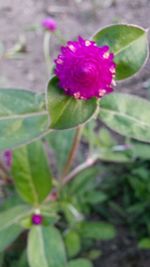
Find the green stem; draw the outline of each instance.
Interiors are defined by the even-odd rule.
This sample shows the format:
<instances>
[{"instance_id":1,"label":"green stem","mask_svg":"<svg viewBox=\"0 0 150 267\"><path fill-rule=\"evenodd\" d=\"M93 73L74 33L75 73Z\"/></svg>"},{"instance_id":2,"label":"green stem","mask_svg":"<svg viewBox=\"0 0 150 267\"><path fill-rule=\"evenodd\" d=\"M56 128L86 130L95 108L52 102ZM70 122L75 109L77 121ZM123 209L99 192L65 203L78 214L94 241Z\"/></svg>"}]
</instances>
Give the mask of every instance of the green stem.
<instances>
[{"instance_id":1,"label":"green stem","mask_svg":"<svg viewBox=\"0 0 150 267\"><path fill-rule=\"evenodd\" d=\"M47 66L48 73L50 76L51 72L51 68L52 70L51 64L50 49L50 45L51 33L49 31L45 31L44 39L43 44L43 49L45 61Z\"/></svg>"},{"instance_id":2,"label":"green stem","mask_svg":"<svg viewBox=\"0 0 150 267\"><path fill-rule=\"evenodd\" d=\"M63 180L68 173L71 167L76 156L77 151L79 146L82 132L83 128L83 126L78 126L80 127L77 127L75 136L73 142L72 146L69 153L68 158L64 167L62 178L61 180L63 181Z\"/></svg>"},{"instance_id":3,"label":"green stem","mask_svg":"<svg viewBox=\"0 0 150 267\"><path fill-rule=\"evenodd\" d=\"M2 162L1 160L0 162L0 166L1 174L1 178L6 181L10 180L10 176L8 170L7 169Z\"/></svg>"}]
</instances>

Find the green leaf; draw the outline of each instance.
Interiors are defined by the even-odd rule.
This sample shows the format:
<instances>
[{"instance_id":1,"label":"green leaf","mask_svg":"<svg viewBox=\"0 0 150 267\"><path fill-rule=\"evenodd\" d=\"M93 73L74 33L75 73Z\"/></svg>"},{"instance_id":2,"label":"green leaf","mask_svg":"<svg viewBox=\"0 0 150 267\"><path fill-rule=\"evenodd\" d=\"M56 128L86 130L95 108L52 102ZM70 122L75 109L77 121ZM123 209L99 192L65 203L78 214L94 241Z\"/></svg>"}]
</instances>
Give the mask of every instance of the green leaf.
<instances>
[{"instance_id":1,"label":"green leaf","mask_svg":"<svg viewBox=\"0 0 150 267\"><path fill-rule=\"evenodd\" d=\"M84 138L88 141L90 152L94 154L96 153L98 158L102 161L106 161L108 162L110 161L119 163L123 163L129 162L132 160L131 153L131 149L127 149L124 145L124 147L118 146L116 141L110 133L106 128L101 128L99 132L97 129L95 133L95 127L92 127L92 122L95 120L93 120L88 123L84 130ZM87 128L87 126L91 126L90 132Z\"/></svg>"},{"instance_id":2,"label":"green leaf","mask_svg":"<svg viewBox=\"0 0 150 267\"><path fill-rule=\"evenodd\" d=\"M65 243L67 251L69 257L73 257L77 255L79 252L81 248L80 238L77 232L76 232L72 230L71 230L67 232L65 236Z\"/></svg>"},{"instance_id":3,"label":"green leaf","mask_svg":"<svg viewBox=\"0 0 150 267\"><path fill-rule=\"evenodd\" d=\"M23 228L22 228L18 225L13 225L9 227L6 230L0 231L0 252L1 252L6 248L20 235L23 230Z\"/></svg>"},{"instance_id":4,"label":"green leaf","mask_svg":"<svg viewBox=\"0 0 150 267\"><path fill-rule=\"evenodd\" d=\"M17 266L14 267L28 267L29 266L27 260L26 250L24 251L23 252L21 256L17 262Z\"/></svg>"},{"instance_id":5,"label":"green leaf","mask_svg":"<svg viewBox=\"0 0 150 267\"><path fill-rule=\"evenodd\" d=\"M0 267L3 267L4 257L4 253L0 253Z\"/></svg>"},{"instance_id":6,"label":"green leaf","mask_svg":"<svg viewBox=\"0 0 150 267\"><path fill-rule=\"evenodd\" d=\"M50 191L52 186L52 177L49 168L47 160L43 146L43 143L40 141L36 142L33 142L33 143L15 150L13 156L12 173L16 188L21 197L26 201L33 204L38 204L42 202L46 197Z\"/></svg>"},{"instance_id":7,"label":"green leaf","mask_svg":"<svg viewBox=\"0 0 150 267\"><path fill-rule=\"evenodd\" d=\"M100 191L92 190L94 191L86 192L84 199L84 201L88 202L87 203L95 205L95 204L99 204L105 202L108 198L108 197L104 192Z\"/></svg>"},{"instance_id":8,"label":"green leaf","mask_svg":"<svg viewBox=\"0 0 150 267\"><path fill-rule=\"evenodd\" d=\"M100 117L103 122L109 127L113 130L125 136L134 138L135 139L147 142L150 142L150 102L142 98L136 96L125 94L120 94L114 93L110 95L105 97L101 100Z\"/></svg>"},{"instance_id":9,"label":"green leaf","mask_svg":"<svg viewBox=\"0 0 150 267\"><path fill-rule=\"evenodd\" d=\"M41 205L40 206L41 213L46 217L47 217L55 222L56 219L57 221L59 217L58 213L60 209L60 207L57 201L51 202L53 201L48 201L50 202L46 202Z\"/></svg>"},{"instance_id":10,"label":"green leaf","mask_svg":"<svg viewBox=\"0 0 150 267\"><path fill-rule=\"evenodd\" d=\"M97 102L96 98L92 98L92 99L87 101L81 100L76 100L74 97L66 95L63 90L58 87L58 79L55 77L49 82L48 87L48 109L51 120L51 123L50 128L53 129L59 129L59 130L72 128L82 124L89 120L95 113L97 108Z\"/></svg>"},{"instance_id":11,"label":"green leaf","mask_svg":"<svg viewBox=\"0 0 150 267\"><path fill-rule=\"evenodd\" d=\"M113 225L107 223L93 222L83 222L80 229L82 237L87 238L89 238L99 240L108 240L114 238L116 233L115 228L114 229Z\"/></svg>"},{"instance_id":12,"label":"green leaf","mask_svg":"<svg viewBox=\"0 0 150 267\"><path fill-rule=\"evenodd\" d=\"M101 149L99 152L99 159L102 161L110 162L123 163L131 162L133 159L132 150L130 149L124 149L121 151L117 150L117 146L114 146L114 147L106 149Z\"/></svg>"},{"instance_id":13,"label":"green leaf","mask_svg":"<svg viewBox=\"0 0 150 267\"><path fill-rule=\"evenodd\" d=\"M20 197L20 195L19 197L16 191L14 191L12 195L11 193L10 196L8 196L5 200L1 206L0 204L0 212L3 211L7 210L19 205L24 204L24 203Z\"/></svg>"},{"instance_id":14,"label":"green leaf","mask_svg":"<svg viewBox=\"0 0 150 267\"><path fill-rule=\"evenodd\" d=\"M131 141L131 143L130 143L133 155L134 158L138 158L145 159L145 160L150 159L150 144L148 144L140 142L135 141Z\"/></svg>"},{"instance_id":15,"label":"green leaf","mask_svg":"<svg viewBox=\"0 0 150 267\"><path fill-rule=\"evenodd\" d=\"M144 29L140 27L133 25L122 24L118 24L116 25L112 25L105 28L104 28L97 33L96 34L93 38L99 46L107 45L110 46L111 52L113 52L115 56L115 60L117 67L116 78L117 80L121 80L129 77L133 75L140 70L140 69L144 64L146 61L148 57L148 44L147 31Z\"/></svg>"},{"instance_id":16,"label":"green leaf","mask_svg":"<svg viewBox=\"0 0 150 267\"><path fill-rule=\"evenodd\" d=\"M102 251L98 249L97 250L95 249L88 251L88 259L92 260L92 261L97 259L98 258L102 255Z\"/></svg>"},{"instance_id":17,"label":"green leaf","mask_svg":"<svg viewBox=\"0 0 150 267\"><path fill-rule=\"evenodd\" d=\"M0 150L3 150L7 148L13 148L32 141L32 140L41 136L48 128L49 121L47 112L45 108L44 99L43 95L40 95L29 91L13 89L0 89Z\"/></svg>"},{"instance_id":18,"label":"green leaf","mask_svg":"<svg viewBox=\"0 0 150 267\"><path fill-rule=\"evenodd\" d=\"M65 202L67 203L63 203L61 209L62 207L63 212L65 216L66 220L71 227L75 225L76 223L81 221L83 220L83 216L78 209L79 208L73 205L74 204L67 202L69 203Z\"/></svg>"},{"instance_id":19,"label":"green leaf","mask_svg":"<svg viewBox=\"0 0 150 267\"><path fill-rule=\"evenodd\" d=\"M64 246L61 236L57 229L51 226L48 227L34 226L31 230L29 234L27 251L28 255L28 258L30 267L65 267L66 265L66 258Z\"/></svg>"},{"instance_id":20,"label":"green leaf","mask_svg":"<svg viewBox=\"0 0 150 267\"><path fill-rule=\"evenodd\" d=\"M31 212L31 211L28 206L22 205L16 207L0 213L0 252L1 252L13 242L20 234L24 229L19 225L21 219L30 214Z\"/></svg>"},{"instance_id":21,"label":"green leaf","mask_svg":"<svg viewBox=\"0 0 150 267\"><path fill-rule=\"evenodd\" d=\"M150 238L143 238L143 239L139 241L138 246L140 249L150 249Z\"/></svg>"},{"instance_id":22,"label":"green leaf","mask_svg":"<svg viewBox=\"0 0 150 267\"><path fill-rule=\"evenodd\" d=\"M21 219L22 220L25 217L31 214L32 212L32 208L28 207L30 206L25 205L21 205L19 206L14 207L16 208L12 208L0 213L0 231L6 230L6 229L12 225L19 223Z\"/></svg>"},{"instance_id":23,"label":"green leaf","mask_svg":"<svg viewBox=\"0 0 150 267\"><path fill-rule=\"evenodd\" d=\"M98 167L94 166L93 166L89 168L84 170L77 175L71 182L68 186L69 190L68 191L70 195L83 195L85 192L90 191L95 187L95 182L94 184L95 179L100 172L100 169Z\"/></svg>"},{"instance_id":24,"label":"green leaf","mask_svg":"<svg viewBox=\"0 0 150 267\"><path fill-rule=\"evenodd\" d=\"M98 143L100 147L106 147L104 148L108 147L106 148L112 148L112 146L117 145L117 142L116 141L111 134L110 131L109 131L105 128L101 128L99 132L99 133L98 137L99 141Z\"/></svg>"},{"instance_id":25,"label":"green leaf","mask_svg":"<svg viewBox=\"0 0 150 267\"><path fill-rule=\"evenodd\" d=\"M82 266L83 267L93 267L93 265L89 260L81 258L82 259L78 259L70 261L67 265L67 267L78 267Z\"/></svg>"},{"instance_id":26,"label":"green leaf","mask_svg":"<svg viewBox=\"0 0 150 267\"><path fill-rule=\"evenodd\" d=\"M49 144L52 149L53 149L57 167L60 173L66 162L68 155L69 152L72 144L73 143L73 139L75 135L75 129L68 129L70 130L54 131L50 131L52 132L45 137Z\"/></svg>"}]
</instances>

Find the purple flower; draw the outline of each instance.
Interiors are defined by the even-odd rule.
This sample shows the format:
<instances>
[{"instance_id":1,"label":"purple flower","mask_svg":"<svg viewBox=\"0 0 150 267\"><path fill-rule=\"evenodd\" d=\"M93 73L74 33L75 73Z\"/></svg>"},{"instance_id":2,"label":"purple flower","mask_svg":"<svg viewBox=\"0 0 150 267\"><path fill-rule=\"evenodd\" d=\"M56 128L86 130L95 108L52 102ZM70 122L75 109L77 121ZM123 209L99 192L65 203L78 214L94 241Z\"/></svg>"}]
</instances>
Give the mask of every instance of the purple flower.
<instances>
[{"instance_id":1,"label":"purple flower","mask_svg":"<svg viewBox=\"0 0 150 267\"><path fill-rule=\"evenodd\" d=\"M33 214L32 217L32 222L34 225L38 225L42 224L43 218L41 214Z\"/></svg>"},{"instance_id":2,"label":"purple flower","mask_svg":"<svg viewBox=\"0 0 150 267\"><path fill-rule=\"evenodd\" d=\"M42 25L45 29L50 31L53 32L57 29L57 25L56 21L52 18L49 17L42 20Z\"/></svg>"},{"instance_id":3,"label":"purple flower","mask_svg":"<svg viewBox=\"0 0 150 267\"><path fill-rule=\"evenodd\" d=\"M12 151L8 149L9 150L5 150L3 154L4 164L5 162L6 167L11 168L12 162Z\"/></svg>"},{"instance_id":4,"label":"purple flower","mask_svg":"<svg viewBox=\"0 0 150 267\"><path fill-rule=\"evenodd\" d=\"M115 70L116 66L113 60L115 56L109 52L109 46L98 47L94 41L85 40L80 37L79 36L78 41L69 41L66 46L61 48L61 53L55 61L56 64L55 73L59 80L59 86L64 90L66 94L73 96L77 99L89 99L93 97L101 98L103 96L113 91L112 86L116 84L114 80L115 76Z\"/></svg>"}]
</instances>

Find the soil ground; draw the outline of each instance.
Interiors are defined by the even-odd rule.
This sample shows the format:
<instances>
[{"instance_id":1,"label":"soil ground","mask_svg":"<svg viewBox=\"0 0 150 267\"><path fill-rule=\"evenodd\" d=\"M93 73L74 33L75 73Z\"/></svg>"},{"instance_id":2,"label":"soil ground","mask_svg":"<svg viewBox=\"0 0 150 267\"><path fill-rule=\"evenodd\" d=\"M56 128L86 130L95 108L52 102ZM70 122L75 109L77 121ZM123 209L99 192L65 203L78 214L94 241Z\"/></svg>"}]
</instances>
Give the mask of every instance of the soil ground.
<instances>
[{"instance_id":1,"label":"soil ground","mask_svg":"<svg viewBox=\"0 0 150 267\"><path fill-rule=\"evenodd\" d=\"M106 242L103 243L98 246L102 251L103 253L101 257L95 263L95 267L150 267L150 252L149 250L145 251L140 251L137 247L137 245L134 237L130 235L129 234L124 228L119 227L118 231L118 235L116 239L112 241Z\"/></svg>"},{"instance_id":2,"label":"soil ground","mask_svg":"<svg viewBox=\"0 0 150 267\"><path fill-rule=\"evenodd\" d=\"M2 41L5 50L12 48L16 43L22 34L26 40L26 46L27 52L23 54L17 59L2 59L0 62L0 86L31 89L35 91L44 91L49 77L45 65L42 51L43 33L42 29L31 30L35 24L39 24L44 17L48 15L52 16L57 20L59 28L67 40L75 38L79 35L85 37L89 37L99 28L112 23L120 22L136 24L148 28L150 27L150 0L75 0L0 0L0 41ZM96 263L96 267L150 267L150 252L139 252L134 241L124 231L120 231L115 241L102 244L103 255ZM130 80L119 83L116 90L150 97L150 60L139 75ZM54 53L52 52L53 59L58 51L58 42L55 36L52 42L53 48L56 41L57 45Z\"/></svg>"}]
</instances>

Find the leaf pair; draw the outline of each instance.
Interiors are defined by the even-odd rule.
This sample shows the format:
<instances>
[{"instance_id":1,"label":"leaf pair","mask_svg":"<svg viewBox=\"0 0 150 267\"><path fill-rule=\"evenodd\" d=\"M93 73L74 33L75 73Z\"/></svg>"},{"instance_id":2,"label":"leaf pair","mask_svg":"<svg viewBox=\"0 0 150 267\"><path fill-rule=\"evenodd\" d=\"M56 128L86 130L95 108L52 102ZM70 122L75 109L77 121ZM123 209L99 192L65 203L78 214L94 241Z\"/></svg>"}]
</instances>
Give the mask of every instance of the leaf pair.
<instances>
[{"instance_id":1,"label":"leaf pair","mask_svg":"<svg viewBox=\"0 0 150 267\"><path fill-rule=\"evenodd\" d=\"M66 258L64 245L60 234L58 230L52 226L46 227L38 226L34 226L30 231L28 239L28 247L27 249L28 253L28 257L29 263L31 267L65 267L66 265Z\"/></svg>"},{"instance_id":2,"label":"leaf pair","mask_svg":"<svg viewBox=\"0 0 150 267\"><path fill-rule=\"evenodd\" d=\"M67 263L66 255L63 240L62 242L61 236L58 230L54 227L53 226L47 227L46 227L37 226L32 228L29 235L28 244L28 255L29 263L31 267L75 267L81 266L86 267L91 267L93 266L91 262L85 259L81 259L73 260Z\"/></svg>"}]
</instances>

